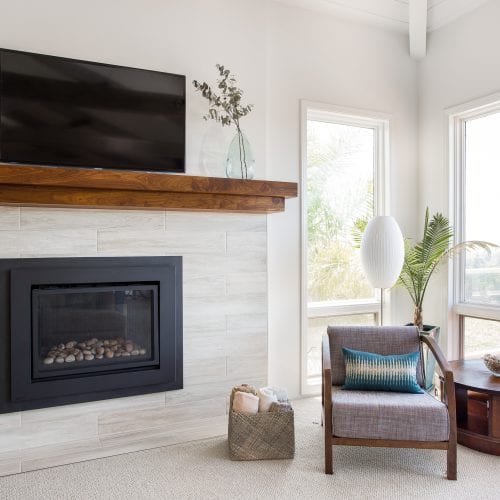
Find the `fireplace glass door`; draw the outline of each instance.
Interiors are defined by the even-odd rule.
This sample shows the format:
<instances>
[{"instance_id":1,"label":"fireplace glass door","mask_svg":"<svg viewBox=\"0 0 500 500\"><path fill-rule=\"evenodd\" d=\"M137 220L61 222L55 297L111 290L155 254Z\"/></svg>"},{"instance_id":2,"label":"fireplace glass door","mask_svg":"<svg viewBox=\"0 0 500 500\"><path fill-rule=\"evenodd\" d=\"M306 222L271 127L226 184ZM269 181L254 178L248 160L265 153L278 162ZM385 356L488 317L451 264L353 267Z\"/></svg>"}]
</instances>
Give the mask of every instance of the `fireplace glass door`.
<instances>
[{"instance_id":1,"label":"fireplace glass door","mask_svg":"<svg viewBox=\"0 0 500 500\"><path fill-rule=\"evenodd\" d=\"M94 285L38 286L32 287L32 359L33 379L76 374L149 366L158 362L158 326L157 322L158 294L158 285L153 283L119 285L105 284Z\"/></svg>"}]
</instances>

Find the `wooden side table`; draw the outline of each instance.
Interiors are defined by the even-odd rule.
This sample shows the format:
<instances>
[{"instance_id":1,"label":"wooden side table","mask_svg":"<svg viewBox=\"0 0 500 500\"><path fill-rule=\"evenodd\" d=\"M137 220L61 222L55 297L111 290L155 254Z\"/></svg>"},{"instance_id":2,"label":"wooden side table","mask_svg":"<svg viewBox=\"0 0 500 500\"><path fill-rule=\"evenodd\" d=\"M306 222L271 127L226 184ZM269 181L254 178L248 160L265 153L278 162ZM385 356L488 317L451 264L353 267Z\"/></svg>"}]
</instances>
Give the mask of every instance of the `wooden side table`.
<instances>
[{"instance_id":1,"label":"wooden side table","mask_svg":"<svg viewBox=\"0 0 500 500\"><path fill-rule=\"evenodd\" d=\"M484 365L483 360L466 360L450 361L453 370L456 395L458 442L463 445L489 454L500 455L500 378L493 375Z\"/></svg>"}]
</instances>

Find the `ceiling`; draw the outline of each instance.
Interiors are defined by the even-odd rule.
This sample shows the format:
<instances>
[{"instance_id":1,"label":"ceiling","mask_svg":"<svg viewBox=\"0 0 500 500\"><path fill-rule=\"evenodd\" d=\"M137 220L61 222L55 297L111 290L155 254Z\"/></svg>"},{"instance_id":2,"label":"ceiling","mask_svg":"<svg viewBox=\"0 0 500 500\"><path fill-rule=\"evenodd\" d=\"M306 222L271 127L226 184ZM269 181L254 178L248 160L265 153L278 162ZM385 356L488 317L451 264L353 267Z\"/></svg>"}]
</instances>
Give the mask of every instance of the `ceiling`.
<instances>
[{"instance_id":1,"label":"ceiling","mask_svg":"<svg viewBox=\"0 0 500 500\"><path fill-rule=\"evenodd\" d=\"M427 31L431 31L439 28L474 10L489 0L276 0L282 3L301 7L316 11L380 26L405 33L409 33L409 2L417 4L427 1Z\"/></svg>"}]
</instances>

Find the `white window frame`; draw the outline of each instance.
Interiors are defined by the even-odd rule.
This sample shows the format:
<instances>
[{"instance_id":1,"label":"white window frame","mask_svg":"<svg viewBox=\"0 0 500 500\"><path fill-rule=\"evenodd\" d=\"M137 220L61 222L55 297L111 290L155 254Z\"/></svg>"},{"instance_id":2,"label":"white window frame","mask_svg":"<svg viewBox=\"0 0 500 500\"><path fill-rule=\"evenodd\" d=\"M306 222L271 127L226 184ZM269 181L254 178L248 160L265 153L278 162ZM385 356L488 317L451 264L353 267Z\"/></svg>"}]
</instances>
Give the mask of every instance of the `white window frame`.
<instances>
[{"instance_id":1,"label":"white window frame","mask_svg":"<svg viewBox=\"0 0 500 500\"><path fill-rule=\"evenodd\" d=\"M389 147L390 119L389 115L372 111L349 108L317 102L301 100L301 170L300 175L301 191L301 391L302 395L320 394L321 383L313 384L308 383L307 376L307 344L308 318L313 317L339 316L365 314L374 314L378 322L380 313L380 299L374 295L373 299L345 301L339 301L308 307L307 296L307 147L307 119L374 129L374 209L375 215L389 215L389 168L390 152ZM384 301L384 316L389 310L390 304L388 296Z\"/></svg>"},{"instance_id":2,"label":"white window frame","mask_svg":"<svg viewBox=\"0 0 500 500\"><path fill-rule=\"evenodd\" d=\"M464 241L465 233L465 125L467 120L483 117L491 114L500 112L500 93L496 93L446 110L446 119L448 147L449 179L449 205L450 221L454 229L454 244ZM448 335L448 353L451 359L463 359L464 335L464 316L470 317L500 321L500 307L478 305L466 303L464 298L463 275L465 258L463 254L449 261L448 304L448 332L453 333Z\"/></svg>"}]
</instances>

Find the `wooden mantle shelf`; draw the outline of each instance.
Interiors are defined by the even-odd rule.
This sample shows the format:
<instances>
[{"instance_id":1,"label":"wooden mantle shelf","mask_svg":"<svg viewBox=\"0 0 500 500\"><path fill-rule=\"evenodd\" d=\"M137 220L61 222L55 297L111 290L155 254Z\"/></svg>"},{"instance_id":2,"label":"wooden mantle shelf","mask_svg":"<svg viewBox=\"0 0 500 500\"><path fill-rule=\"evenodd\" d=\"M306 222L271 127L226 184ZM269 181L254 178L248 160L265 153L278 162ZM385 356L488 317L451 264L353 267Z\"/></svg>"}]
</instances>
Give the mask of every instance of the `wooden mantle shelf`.
<instances>
[{"instance_id":1,"label":"wooden mantle shelf","mask_svg":"<svg viewBox=\"0 0 500 500\"><path fill-rule=\"evenodd\" d=\"M150 209L263 213L270 213L283 211L285 207L285 199L297 196L297 183L256 180L247 180L129 171L24 165L0 163L0 204L36 206L139 209Z\"/></svg>"}]
</instances>

